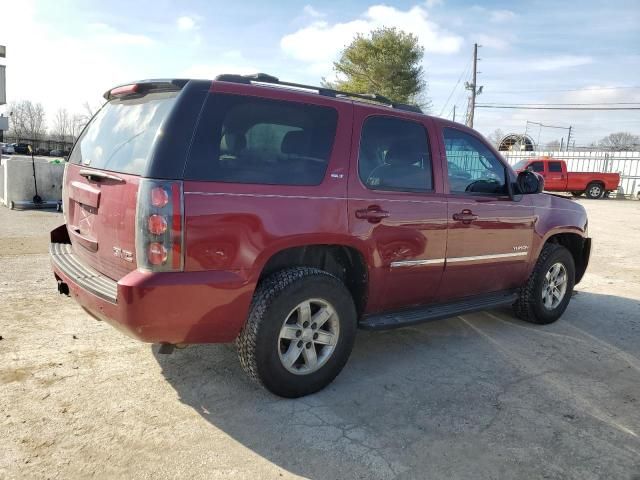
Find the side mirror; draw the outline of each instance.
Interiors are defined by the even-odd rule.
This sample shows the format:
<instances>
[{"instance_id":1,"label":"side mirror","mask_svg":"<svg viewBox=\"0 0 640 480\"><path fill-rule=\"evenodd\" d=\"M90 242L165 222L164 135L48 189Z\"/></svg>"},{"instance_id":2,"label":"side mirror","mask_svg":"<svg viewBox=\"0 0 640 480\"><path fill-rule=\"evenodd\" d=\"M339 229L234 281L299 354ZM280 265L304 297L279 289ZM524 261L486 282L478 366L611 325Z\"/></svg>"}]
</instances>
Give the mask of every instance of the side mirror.
<instances>
[{"instance_id":1,"label":"side mirror","mask_svg":"<svg viewBox=\"0 0 640 480\"><path fill-rule=\"evenodd\" d=\"M525 194L534 194L542 192L544 188L544 178L538 174L529 170L525 170L520 172L517 177L517 183L520 193Z\"/></svg>"}]
</instances>

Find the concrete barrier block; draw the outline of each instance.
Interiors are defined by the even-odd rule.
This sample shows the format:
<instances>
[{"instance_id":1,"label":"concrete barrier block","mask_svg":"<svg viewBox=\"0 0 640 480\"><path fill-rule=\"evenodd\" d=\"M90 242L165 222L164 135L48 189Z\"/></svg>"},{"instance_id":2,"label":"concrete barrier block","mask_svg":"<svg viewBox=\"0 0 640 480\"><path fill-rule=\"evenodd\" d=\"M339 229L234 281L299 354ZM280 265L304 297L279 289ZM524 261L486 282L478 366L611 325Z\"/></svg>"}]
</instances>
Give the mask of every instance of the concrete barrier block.
<instances>
[{"instance_id":1,"label":"concrete barrier block","mask_svg":"<svg viewBox=\"0 0 640 480\"><path fill-rule=\"evenodd\" d=\"M29 157L11 157L2 159L0 179L2 180L2 186L0 192L3 203L8 206L10 202L18 202L31 201L35 193L32 162ZM38 193L44 201L56 202L61 200L62 194L62 183L65 163L52 163L48 160L40 158L35 158L35 167Z\"/></svg>"}]
</instances>

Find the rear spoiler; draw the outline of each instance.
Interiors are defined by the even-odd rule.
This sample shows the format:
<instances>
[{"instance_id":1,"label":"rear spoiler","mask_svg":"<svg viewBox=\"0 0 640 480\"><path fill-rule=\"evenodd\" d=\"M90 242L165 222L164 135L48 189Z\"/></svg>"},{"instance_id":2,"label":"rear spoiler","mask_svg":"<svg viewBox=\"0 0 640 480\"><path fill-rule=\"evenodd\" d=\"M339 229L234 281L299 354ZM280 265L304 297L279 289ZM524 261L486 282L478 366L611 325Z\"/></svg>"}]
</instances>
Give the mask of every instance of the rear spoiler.
<instances>
[{"instance_id":1,"label":"rear spoiler","mask_svg":"<svg viewBox=\"0 0 640 480\"><path fill-rule=\"evenodd\" d=\"M111 100L114 98L132 95L144 95L152 91L180 91L189 80L187 79L153 79L151 80L143 80L120 85L113 88L105 92L103 96L107 101Z\"/></svg>"}]
</instances>

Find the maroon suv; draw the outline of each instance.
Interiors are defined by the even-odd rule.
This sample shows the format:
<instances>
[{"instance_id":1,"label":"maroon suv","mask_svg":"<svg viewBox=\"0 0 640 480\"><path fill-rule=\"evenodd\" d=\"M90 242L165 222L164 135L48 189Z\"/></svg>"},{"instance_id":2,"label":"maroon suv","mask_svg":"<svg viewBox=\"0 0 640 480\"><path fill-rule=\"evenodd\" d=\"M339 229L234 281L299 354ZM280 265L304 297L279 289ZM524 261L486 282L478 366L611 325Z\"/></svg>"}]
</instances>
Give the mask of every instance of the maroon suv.
<instances>
[{"instance_id":1,"label":"maroon suv","mask_svg":"<svg viewBox=\"0 0 640 480\"><path fill-rule=\"evenodd\" d=\"M585 209L575 202L542 193L542 180L529 170L516 175L480 134L459 124L422 114L416 107L395 104L377 95L359 95L284 82L265 74L251 76L223 75L212 81L182 80L144 81L115 88L104 94L108 101L87 126L74 147L65 172L63 202L66 222L51 233L51 258L60 293L71 294L88 313L143 341L162 344L162 353L182 344L236 342L242 366L252 378L280 396L297 397L319 390L333 380L349 358L357 327L368 329L394 328L503 305L513 305L516 316L538 324L554 322L564 311L587 266L590 250Z\"/></svg>"}]
</instances>

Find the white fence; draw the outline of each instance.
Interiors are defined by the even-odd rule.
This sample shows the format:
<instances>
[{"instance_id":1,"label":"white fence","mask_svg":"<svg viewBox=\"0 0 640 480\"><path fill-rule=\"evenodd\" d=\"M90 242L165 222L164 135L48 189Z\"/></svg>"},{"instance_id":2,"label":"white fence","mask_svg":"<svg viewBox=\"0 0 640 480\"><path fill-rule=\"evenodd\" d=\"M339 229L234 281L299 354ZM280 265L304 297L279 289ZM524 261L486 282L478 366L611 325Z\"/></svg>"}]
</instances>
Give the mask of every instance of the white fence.
<instances>
[{"instance_id":1,"label":"white fence","mask_svg":"<svg viewBox=\"0 0 640 480\"><path fill-rule=\"evenodd\" d=\"M553 152L539 151L531 152L509 151L502 151L501 153L511 166L521 160L536 157L547 156L566 161L569 172L603 172L620 173L621 179L617 194L627 197L637 197L640 191L640 152L636 151L632 152L577 151L563 152L557 151Z\"/></svg>"}]
</instances>

